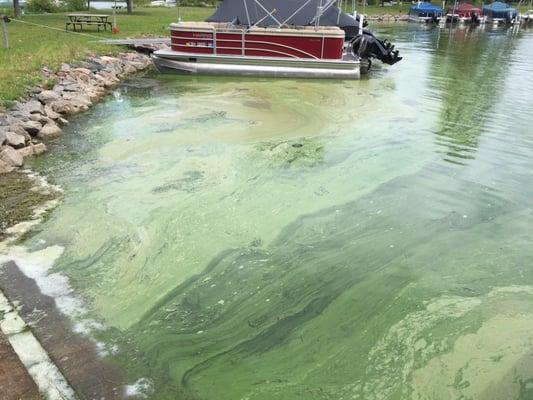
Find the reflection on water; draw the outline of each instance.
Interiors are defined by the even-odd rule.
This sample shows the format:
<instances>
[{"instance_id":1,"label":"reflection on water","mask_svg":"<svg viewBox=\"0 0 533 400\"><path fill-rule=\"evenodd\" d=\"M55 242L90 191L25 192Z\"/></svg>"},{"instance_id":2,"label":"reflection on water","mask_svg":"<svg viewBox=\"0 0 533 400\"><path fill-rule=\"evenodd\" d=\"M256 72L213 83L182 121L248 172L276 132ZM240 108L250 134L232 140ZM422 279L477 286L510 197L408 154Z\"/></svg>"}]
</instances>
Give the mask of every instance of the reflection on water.
<instances>
[{"instance_id":1,"label":"reflection on water","mask_svg":"<svg viewBox=\"0 0 533 400\"><path fill-rule=\"evenodd\" d=\"M170 77L152 76L132 80L87 116L77 118L49 155L37 161L35 167L63 186L66 200L25 244L33 252L51 245L64 248L54 270L68 277L76 295L87 302L92 318L103 322L108 329L93 331L108 359L124 367L134 390L154 399L530 399L533 394L533 330L532 213L533 113L528 100L533 93L533 68L526 58L533 45L533 35L526 31L513 35L503 30L440 29L406 25L378 28L395 39L405 58L398 66L377 68L367 81L341 82Z\"/></svg>"}]
</instances>

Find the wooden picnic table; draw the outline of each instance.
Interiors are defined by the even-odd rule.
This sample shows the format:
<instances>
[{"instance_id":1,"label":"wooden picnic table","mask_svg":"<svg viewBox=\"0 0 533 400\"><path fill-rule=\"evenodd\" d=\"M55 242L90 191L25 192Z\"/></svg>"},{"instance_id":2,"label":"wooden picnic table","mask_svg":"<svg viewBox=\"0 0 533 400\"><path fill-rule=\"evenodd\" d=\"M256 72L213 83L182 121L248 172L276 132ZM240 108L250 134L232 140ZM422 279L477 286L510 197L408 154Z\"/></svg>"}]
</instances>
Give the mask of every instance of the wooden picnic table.
<instances>
[{"instance_id":1,"label":"wooden picnic table","mask_svg":"<svg viewBox=\"0 0 533 400\"><path fill-rule=\"evenodd\" d=\"M89 26L96 26L99 32L101 26L107 31L107 27L112 28L112 23L108 20L110 16L105 14L76 13L71 13L66 15L68 19L66 23L66 31L71 25L76 32L76 27L79 26L79 29L82 30L84 25Z\"/></svg>"}]
</instances>

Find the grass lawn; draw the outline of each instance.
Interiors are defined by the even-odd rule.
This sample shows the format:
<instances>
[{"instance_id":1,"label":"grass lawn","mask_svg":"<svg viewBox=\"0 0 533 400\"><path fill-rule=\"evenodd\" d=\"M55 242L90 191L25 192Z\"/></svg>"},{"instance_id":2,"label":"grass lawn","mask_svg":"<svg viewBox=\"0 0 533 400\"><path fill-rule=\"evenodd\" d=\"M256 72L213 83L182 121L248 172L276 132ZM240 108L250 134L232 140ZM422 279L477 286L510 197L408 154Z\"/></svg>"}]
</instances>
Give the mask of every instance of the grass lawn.
<instances>
[{"instance_id":1,"label":"grass lawn","mask_svg":"<svg viewBox=\"0 0 533 400\"><path fill-rule=\"evenodd\" d=\"M56 68L62 63L84 58L88 51L100 53L111 53L123 50L122 47L102 45L95 42L99 38L116 38L148 35L153 36L166 36L169 23L177 20L177 8L158 7L160 8L136 8L131 16L121 11L117 16L117 23L121 32L115 36L109 32L97 32L91 28L83 32L97 37L89 37L64 32L66 17L63 13L24 16L21 21L58 28L54 30L26 24L13 20L8 25L10 49L0 48L0 107L24 95L28 87L41 81L41 68L45 66ZM209 8L181 7L181 17L185 20L203 20L212 14L213 10ZM95 13L109 13L106 11L95 11Z\"/></svg>"}]
</instances>

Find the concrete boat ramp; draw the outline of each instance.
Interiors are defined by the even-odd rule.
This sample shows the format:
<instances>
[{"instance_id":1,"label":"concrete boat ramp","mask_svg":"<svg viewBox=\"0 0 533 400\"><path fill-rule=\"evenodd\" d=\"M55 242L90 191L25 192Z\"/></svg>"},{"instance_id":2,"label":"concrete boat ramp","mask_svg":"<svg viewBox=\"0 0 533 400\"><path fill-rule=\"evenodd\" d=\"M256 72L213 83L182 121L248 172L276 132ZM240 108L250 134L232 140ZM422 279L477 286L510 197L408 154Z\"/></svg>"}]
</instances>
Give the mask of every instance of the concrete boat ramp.
<instances>
[{"instance_id":1,"label":"concrete boat ramp","mask_svg":"<svg viewBox=\"0 0 533 400\"><path fill-rule=\"evenodd\" d=\"M71 321L58 309L53 298L43 294L34 280L26 276L14 262L8 262L0 266L0 400L35 400L39 399L60 400L124 399L124 377L118 368L105 362L99 353L95 342L82 334L74 332Z\"/></svg>"}]
</instances>

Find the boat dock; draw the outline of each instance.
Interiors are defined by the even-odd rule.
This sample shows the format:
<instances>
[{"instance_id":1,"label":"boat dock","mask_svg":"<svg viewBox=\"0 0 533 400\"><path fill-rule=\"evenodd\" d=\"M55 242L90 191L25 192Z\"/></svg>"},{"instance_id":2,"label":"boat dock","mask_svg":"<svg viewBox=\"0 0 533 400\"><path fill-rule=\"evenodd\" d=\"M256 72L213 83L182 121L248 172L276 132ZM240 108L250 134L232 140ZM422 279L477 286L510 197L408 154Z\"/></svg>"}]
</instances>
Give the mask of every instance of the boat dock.
<instances>
[{"instance_id":1,"label":"boat dock","mask_svg":"<svg viewBox=\"0 0 533 400\"><path fill-rule=\"evenodd\" d=\"M124 45L129 47L138 51L146 52L150 53L154 51L165 47L170 45L170 37L162 37L158 38L141 38L111 39L101 40L97 42L99 43L111 45Z\"/></svg>"}]
</instances>

